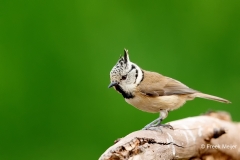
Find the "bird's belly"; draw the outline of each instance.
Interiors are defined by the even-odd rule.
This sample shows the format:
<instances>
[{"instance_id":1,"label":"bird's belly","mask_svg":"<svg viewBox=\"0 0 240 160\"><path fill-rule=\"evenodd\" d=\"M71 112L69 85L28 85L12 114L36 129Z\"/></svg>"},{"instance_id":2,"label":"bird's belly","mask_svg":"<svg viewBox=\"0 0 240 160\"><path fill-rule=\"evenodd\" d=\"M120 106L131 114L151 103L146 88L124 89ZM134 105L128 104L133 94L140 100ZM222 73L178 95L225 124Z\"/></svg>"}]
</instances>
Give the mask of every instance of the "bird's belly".
<instances>
[{"instance_id":1,"label":"bird's belly","mask_svg":"<svg viewBox=\"0 0 240 160\"><path fill-rule=\"evenodd\" d=\"M161 110L173 110L178 108L184 104L186 100L185 101L185 97L183 97L180 95L161 96L157 97L153 97L142 95L138 96L134 96L136 97L129 99L125 99L127 103L131 104L132 105L136 108L141 110L147 112L155 113L160 111Z\"/></svg>"}]
</instances>

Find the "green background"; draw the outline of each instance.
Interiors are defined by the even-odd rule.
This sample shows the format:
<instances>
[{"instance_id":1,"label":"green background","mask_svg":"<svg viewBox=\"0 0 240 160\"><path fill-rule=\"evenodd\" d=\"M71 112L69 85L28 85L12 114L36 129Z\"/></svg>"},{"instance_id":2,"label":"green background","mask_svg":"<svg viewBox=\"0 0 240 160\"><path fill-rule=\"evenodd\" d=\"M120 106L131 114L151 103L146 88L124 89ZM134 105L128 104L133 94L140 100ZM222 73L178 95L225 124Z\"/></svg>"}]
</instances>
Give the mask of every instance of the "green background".
<instances>
[{"instance_id":1,"label":"green background","mask_svg":"<svg viewBox=\"0 0 240 160\"><path fill-rule=\"evenodd\" d=\"M0 0L0 160L58 160L97 159L117 139L133 131L138 130L158 116L158 114L146 113L136 109L125 102L121 95L112 89L108 89L110 71L117 61L124 48L128 48L131 60L147 70L155 71L178 80L197 90L229 99L233 103L229 105L201 99L197 99L189 102L182 108L170 113L165 122L198 115L205 112L209 109L218 110L224 110L230 112L234 121L240 121L239 113L240 67L240 1L215 0L177 1L79 1L49 0L21 1Z\"/></svg>"}]
</instances>

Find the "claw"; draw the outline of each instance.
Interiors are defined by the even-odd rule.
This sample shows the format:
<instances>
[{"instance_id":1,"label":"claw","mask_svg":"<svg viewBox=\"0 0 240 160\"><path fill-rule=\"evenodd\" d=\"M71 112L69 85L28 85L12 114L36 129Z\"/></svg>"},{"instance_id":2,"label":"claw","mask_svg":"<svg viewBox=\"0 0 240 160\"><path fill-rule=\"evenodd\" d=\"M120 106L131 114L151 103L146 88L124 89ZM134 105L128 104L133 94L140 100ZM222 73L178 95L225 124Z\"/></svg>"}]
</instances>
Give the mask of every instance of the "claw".
<instances>
[{"instance_id":1,"label":"claw","mask_svg":"<svg viewBox=\"0 0 240 160\"><path fill-rule=\"evenodd\" d=\"M156 119L144 127L142 130L149 130L151 128L157 128L161 130L160 127L165 127L173 130L173 127L169 124L161 124L162 120L160 117Z\"/></svg>"}]
</instances>

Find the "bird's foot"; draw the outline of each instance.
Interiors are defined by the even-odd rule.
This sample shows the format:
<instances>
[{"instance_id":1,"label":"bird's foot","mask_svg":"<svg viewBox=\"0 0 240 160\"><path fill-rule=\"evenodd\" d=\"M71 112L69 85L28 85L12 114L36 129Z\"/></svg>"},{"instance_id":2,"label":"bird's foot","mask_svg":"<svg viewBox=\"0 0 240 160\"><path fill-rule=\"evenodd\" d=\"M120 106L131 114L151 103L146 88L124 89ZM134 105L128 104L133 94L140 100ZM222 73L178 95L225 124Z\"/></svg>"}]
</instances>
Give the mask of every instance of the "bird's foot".
<instances>
[{"instance_id":1,"label":"bird's foot","mask_svg":"<svg viewBox=\"0 0 240 160\"><path fill-rule=\"evenodd\" d=\"M141 130L158 130L162 131L162 127L167 129L174 130L174 129L171 125L167 124L161 124L157 126L146 126Z\"/></svg>"},{"instance_id":2,"label":"bird's foot","mask_svg":"<svg viewBox=\"0 0 240 160\"><path fill-rule=\"evenodd\" d=\"M144 127L142 130L146 130L152 127L156 127L156 126L160 125L161 121L162 121L161 118L158 118L156 119Z\"/></svg>"},{"instance_id":3,"label":"bird's foot","mask_svg":"<svg viewBox=\"0 0 240 160\"><path fill-rule=\"evenodd\" d=\"M150 128L154 129L152 128L156 129L160 129L161 130L160 128L162 127L170 129L174 130L173 129L173 127L169 124L161 124L162 119L161 118L157 118L157 119L153 121L144 127L142 130L149 130Z\"/></svg>"},{"instance_id":4,"label":"bird's foot","mask_svg":"<svg viewBox=\"0 0 240 160\"><path fill-rule=\"evenodd\" d=\"M169 124L162 124L159 126L173 130L174 128Z\"/></svg>"}]
</instances>

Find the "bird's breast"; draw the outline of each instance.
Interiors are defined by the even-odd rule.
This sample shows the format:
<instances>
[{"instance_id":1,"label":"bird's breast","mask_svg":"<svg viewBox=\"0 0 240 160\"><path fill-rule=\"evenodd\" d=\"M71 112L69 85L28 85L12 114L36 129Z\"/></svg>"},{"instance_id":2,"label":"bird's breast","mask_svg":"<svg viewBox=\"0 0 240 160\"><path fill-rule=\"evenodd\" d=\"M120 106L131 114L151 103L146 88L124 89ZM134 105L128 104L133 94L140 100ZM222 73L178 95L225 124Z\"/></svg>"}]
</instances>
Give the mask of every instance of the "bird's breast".
<instances>
[{"instance_id":1,"label":"bird's breast","mask_svg":"<svg viewBox=\"0 0 240 160\"><path fill-rule=\"evenodd\" d=\"M186 100L186 98L180 95L159 96L153 97L145 95L141 93L137 94L135 94L135 96L133 98L129 99L125 99L127 103L128 103L135 107L136 108L146 112L155 113L156 113L163 109L166 110L173 110L178 108L184 104Z\"/></svg>"}]
</instances>

